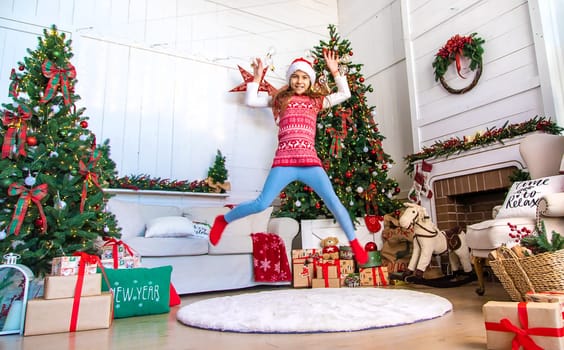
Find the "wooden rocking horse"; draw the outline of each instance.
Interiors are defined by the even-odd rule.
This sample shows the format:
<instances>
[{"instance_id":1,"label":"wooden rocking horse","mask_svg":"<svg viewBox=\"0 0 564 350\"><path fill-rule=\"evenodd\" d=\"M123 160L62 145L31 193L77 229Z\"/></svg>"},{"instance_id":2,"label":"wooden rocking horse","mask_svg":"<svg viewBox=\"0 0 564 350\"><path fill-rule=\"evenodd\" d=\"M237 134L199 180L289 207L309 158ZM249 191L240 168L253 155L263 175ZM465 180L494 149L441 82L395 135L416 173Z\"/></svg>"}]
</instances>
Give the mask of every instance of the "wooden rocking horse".
<instances>
[{"instance_id":1,"label":"wooden rocking horse","mask_svg":"<svg viewBox=\"0 0 564 350\"><path fill-rule=\"evenodd\" d=\"M426 212L425 208L413 203L403 203L406 208L399 219L399 225L405 229L413 227L413 252L408 265L408 270L403 274L404 281L407 276L415 274L415 277L421 279L425 270L429 265L433 255L440 255L448 253L450 264L453 272L458 271L462 265L464 273L468 275L472 273L472 267L469 248L466 243L464 232L458 228L446 232L439 230L429 217Z\"/></svg>"}]
</instances>

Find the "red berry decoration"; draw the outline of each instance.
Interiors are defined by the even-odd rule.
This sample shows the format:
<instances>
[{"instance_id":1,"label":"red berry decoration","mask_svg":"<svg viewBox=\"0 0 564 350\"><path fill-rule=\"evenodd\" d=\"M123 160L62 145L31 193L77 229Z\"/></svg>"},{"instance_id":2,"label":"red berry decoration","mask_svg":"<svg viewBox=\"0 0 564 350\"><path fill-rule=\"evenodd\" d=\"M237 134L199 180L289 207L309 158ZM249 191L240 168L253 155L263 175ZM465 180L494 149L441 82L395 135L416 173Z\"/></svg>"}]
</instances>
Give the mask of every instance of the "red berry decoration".
<instances>
[{"instance_id":1,"label":"red berry decoration","mask_svg":"<svg viewBox=\"0 0 564 350\"><path fill-rule=\"evenodd\" d=\"M373 242L370 241L365 244L365 250L368 251L377 251L377 245Z\"/></svg>"},{"instance_id":2,"label":"red berry decoration","mask_svg":"<svg viewBox=\"0 0 564 350\"><path fill-rule=\"evenodd\" d=\"M80 126L84 129L86 129L88 126L88 122L85 120L84 120L80 122Z\"/></svg>"},{"instance_id":3,"label":"red berry decoration","mask_svg":"<svg viewBox=\"0 0 564 350\"><path fill-rule=\"evenodd\" d=\"M349 51L349 56L353 56L353 51L351 51L353 50Z\"/></svg>"},{"instance_id":4,"label":"red berry decoration","mask_svg":"<svg viewBox=\"0 0 564 350\"><path fill-rule=\"evenodd\" d=\"M34 136L28 136L26 139L26 143L30 146L36 146L38 142L37 143L37 138Z\"/></svg>"}]
</instances>

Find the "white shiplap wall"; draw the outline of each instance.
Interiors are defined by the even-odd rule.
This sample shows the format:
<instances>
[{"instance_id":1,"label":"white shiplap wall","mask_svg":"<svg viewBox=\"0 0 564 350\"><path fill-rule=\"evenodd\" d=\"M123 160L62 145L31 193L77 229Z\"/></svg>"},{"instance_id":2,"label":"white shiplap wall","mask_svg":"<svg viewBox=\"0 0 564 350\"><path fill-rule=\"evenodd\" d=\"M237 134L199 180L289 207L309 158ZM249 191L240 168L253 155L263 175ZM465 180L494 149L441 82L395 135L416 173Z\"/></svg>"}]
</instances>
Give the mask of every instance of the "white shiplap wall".
<instances>
[{"instance_id":1,"label":"white shiplap wall","mask_svg":"<svg viewBox=\"0 0 564 350\"><path fill-rule=\"evenodd\" d=\"M530 119L536 115L544 115L538 69L535 57L535 49L527 0L465 0L448 3L438 0L423 1L402 1L408 67L412 73L410 84L414 145L428 145L437 140L457 136L471 135L478 131L501 126L506 122L515 123ZM476 87L467 93L459 95L450 94L434 79L432 65L437 50L444 45L449 38L455 34L468 35L474 32L484 39L483 74ZM452 64L446 76L449 84L464 86L470 82L458 83ZM473 76L469 73L469 81Z\"/></svg>"}]
</instances>

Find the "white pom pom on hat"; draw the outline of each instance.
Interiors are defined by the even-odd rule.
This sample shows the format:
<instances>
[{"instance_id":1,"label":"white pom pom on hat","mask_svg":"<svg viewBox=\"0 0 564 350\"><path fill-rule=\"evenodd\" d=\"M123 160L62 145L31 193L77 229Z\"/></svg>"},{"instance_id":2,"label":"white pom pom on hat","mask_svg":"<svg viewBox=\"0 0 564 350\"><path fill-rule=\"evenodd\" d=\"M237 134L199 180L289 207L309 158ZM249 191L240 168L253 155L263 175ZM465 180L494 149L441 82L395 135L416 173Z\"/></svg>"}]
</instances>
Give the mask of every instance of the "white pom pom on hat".
<instances>
[{"instance_id":1,"label":"white pom pom on hat","mask_svg":"<svg viewBox=\"0 0 564 350\"><path fill-rule=\"evenodd\" d=\"M295 59L290 65L286 74L286 79L289 83L290 78L295 71L299 70L305 72L310 78L310 80L312 84L315 82L316 78L316 74L314 69L313 68L311 63L305 59L300 57L300 58Z\"/></svg>"}]
</instances>

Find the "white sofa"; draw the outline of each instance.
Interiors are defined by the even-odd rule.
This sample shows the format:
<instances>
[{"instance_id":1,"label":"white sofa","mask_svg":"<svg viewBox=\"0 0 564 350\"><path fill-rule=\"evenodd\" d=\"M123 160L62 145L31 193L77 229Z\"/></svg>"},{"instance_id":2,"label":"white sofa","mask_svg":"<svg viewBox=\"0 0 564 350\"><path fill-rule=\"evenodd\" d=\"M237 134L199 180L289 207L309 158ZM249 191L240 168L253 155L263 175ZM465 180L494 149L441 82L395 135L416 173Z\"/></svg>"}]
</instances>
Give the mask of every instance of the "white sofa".
<instances>
[{"instance_id":1,"label":"white sofa","mask_svg":"<svg viewBox=\"0 0 564 350\"><path fill-rule=\"evenodd\" d=\"M292 241L299 231L299 225L296 220L289 218L271 218L272 207L264 211L233 222L227 227L221 240L218 245L212 246L207 238L191 234L187 236L186 221L212 224L217 215L226 213L229 209L225 207L186 207L140 204L111 198L108 202L107 209L115 215L122 232L121 240L141 255L143 267L156 267L166 265L172 265L172 283L179 294L183 294L244 288L262 284L254 281L252 245L251 233L265 232L278 234L284 242L289 262L291 257ZM290 282L270 283L273 284L289 284Z\"/></svg>"}]
</instances>

